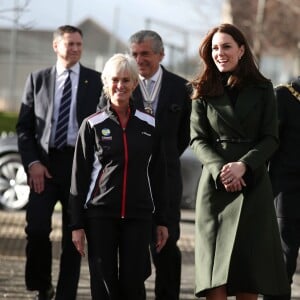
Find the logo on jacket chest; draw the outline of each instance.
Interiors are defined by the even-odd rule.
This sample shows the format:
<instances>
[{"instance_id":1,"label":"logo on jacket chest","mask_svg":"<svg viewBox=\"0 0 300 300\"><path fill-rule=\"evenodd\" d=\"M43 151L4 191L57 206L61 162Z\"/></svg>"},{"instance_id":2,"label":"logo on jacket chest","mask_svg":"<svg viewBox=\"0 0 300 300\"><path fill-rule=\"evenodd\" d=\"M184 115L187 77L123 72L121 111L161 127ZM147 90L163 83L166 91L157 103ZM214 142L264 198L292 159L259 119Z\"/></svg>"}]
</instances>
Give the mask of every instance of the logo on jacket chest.
<instances>
[{"instance_id":1,"label":"logo on jacket chest","mask_svg":"<svg viewBox=\"0 0 300 300\"><path fill-rule=\"evenodd\" d=\"M112 140L111 130L108 128L103 128L101 131L101 139L104 140Z\"/></svg>"}]
</instances>

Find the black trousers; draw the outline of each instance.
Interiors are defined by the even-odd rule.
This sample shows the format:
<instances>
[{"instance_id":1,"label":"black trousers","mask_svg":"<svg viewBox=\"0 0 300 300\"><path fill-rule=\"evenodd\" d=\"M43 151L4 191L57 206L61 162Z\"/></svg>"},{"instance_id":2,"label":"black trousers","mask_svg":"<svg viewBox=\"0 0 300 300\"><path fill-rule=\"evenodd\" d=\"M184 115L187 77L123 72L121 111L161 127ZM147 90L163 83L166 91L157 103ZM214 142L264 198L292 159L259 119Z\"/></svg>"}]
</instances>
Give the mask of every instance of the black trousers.
<instances>
[{"instance_id":1,"label":"black trousers","mask_svg":"<svg viewBox=\"0 0 300 300\"><path fill-rule=\"evenodd\" d=\"M179 222L169 226L169 237L166 244L163 248L159 253L156 252L155 245L153 242L151 248L152 257L155 268L155 300L179 300L180 293L181 275L181 267L182 259L181 252L177 244L179 238L180 232L180 224Z\"/></svg>"},{"instance_id":2,"label":"black trousers","mask_svg":"<svg viewBox=\"0 0 300 300\"><path fill-rule=\"evenodd\" d=\"M295 218L284 217L280 218L277 218L279 227L283 252L285 264L287 272L288 279L290 284L292 284L294 275L297 267L297 260L299 251L300 243L300 218ZM269 300L291 300L291 292L290 294L281 296L273 297L269 296L265 296L264 299Z\"/></svg>"},{"instance_id":3,"label":"black trousers","mask_svg":"<svg viewBox=\"0 0 300 300\"><path fill-rule=\"evenodd\" d=\"M49 161L49 170L52 176L52 179L46 179L44 192L40 194L31 191L26 213L26 218L27 224L25 230L27 237L26 255L25 278L26 285L29 290L46 290L52 283L52 244L49 237L52 229L51 224L51 220L55 205L59 200L62 205L62 235L60 265L59 276L56 291L56 299L75 300L76 296L80 272L80 265L81 259L72 242L71 232L68 227L69 221L67 210L70 187L70 180L73 155L73 149L69 148L63 151L51 151Z\"/></svg>"},{"instance_id":4,"label":"black trousers","mask_svg":"<svg viewBox=\"0 0 300 300\"><path fill-rule=\"evenodd\" d=\"M86 234L88 245L88 257L90 273L92 299L97 300L139 300L143 299L143 290L145 269L148 265L150 260L149 245L151 237L151 220L124 219L102 218L91 218L87 220L86 227Z\"/></svg>"}]
</instances>

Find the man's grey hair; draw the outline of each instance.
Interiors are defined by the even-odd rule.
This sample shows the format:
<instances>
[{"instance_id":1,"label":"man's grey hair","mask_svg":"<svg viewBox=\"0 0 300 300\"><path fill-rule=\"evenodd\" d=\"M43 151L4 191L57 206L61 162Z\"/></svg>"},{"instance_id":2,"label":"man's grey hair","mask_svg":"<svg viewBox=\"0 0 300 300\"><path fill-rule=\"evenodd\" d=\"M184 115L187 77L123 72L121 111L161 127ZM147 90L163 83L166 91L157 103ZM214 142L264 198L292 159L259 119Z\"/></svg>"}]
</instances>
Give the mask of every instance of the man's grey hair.
<instances>
[{"instance_id":1,"label":"man's grey hair","mask_svg":"<svg viewBox=\"0 0 300 300\"><path fill-rule=\"evenodd\" d=\"M150 30L142 30L133 34L129 39L130 46L132 45L130 44L136 43L138 44L143 42L147 40L152 40L152 49L154 53L164 53L164 47L163 42L161 37L157 32Z\"/></svg>"}]
</instances>

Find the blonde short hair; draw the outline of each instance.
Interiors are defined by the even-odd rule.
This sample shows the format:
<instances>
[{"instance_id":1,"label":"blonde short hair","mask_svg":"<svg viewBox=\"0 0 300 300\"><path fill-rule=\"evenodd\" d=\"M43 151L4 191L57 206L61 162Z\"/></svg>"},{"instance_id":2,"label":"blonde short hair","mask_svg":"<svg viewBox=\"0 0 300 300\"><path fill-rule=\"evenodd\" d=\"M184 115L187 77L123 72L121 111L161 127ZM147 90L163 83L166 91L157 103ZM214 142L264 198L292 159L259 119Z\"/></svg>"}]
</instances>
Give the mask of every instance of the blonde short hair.
<instances>
[{"instance_id":1,"label":"blonde short hair","mask_svg":"<svg viewBox=\"0 0 300 300\"><path fill-rule=\"evenodd\" d=\"M138 66L134 58L128 54L117 53L112 56L105 64L102 73L101 77L103 84L103 89L105 96L109 97L108 90L108 81L111 77L113 72L121 72L126 71L130 74L130 78L134 83L138 82L139 75L138 70Z\"/></svg>"}]
</instances>

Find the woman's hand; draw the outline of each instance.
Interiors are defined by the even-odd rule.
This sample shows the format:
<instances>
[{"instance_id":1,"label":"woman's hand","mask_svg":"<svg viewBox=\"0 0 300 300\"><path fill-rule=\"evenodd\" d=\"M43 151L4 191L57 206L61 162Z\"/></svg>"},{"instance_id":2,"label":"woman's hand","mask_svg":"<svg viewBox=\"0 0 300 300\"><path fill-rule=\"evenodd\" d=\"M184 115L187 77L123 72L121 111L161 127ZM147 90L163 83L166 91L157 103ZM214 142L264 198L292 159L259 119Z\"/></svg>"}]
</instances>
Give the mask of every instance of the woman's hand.
<instances>
[{"instance_id":1,"label":"woman's hand","mask_svg":"<svg viewBox=\"0 0 300 300\"><path fill-rule=\"evenodd\" d=\"M161 250L165 245L168 238L168 230L166 226L157 226L156 231L156 251L158 252L162 251Z\"/></svg>"},{"instance_id":2,"label":"woman's hand","mask_svg":"<svg viewBox=\"0 0 300 300\"><path fill-rule=\"evenodd\" d=\"M220 179L226 190L226 191L231 192L241 191L243 189L242 188L246 186L246 184L243 178L242 178L246 171L246 165L242 162L230 162L223 166L220 173Z\"/></svg>"},{"instance_id":3,"label":"woman's hand","mask_svg":"<svg viewBox=\"0 0 300 300\"><path fill-rule=\"evenodd\" d=\"M73 243L77 250L83 258L85 255L85 234L84 229L79 229L77 230L73 230L72 233L72 239Z\"/></svg>"}]
</instances>

